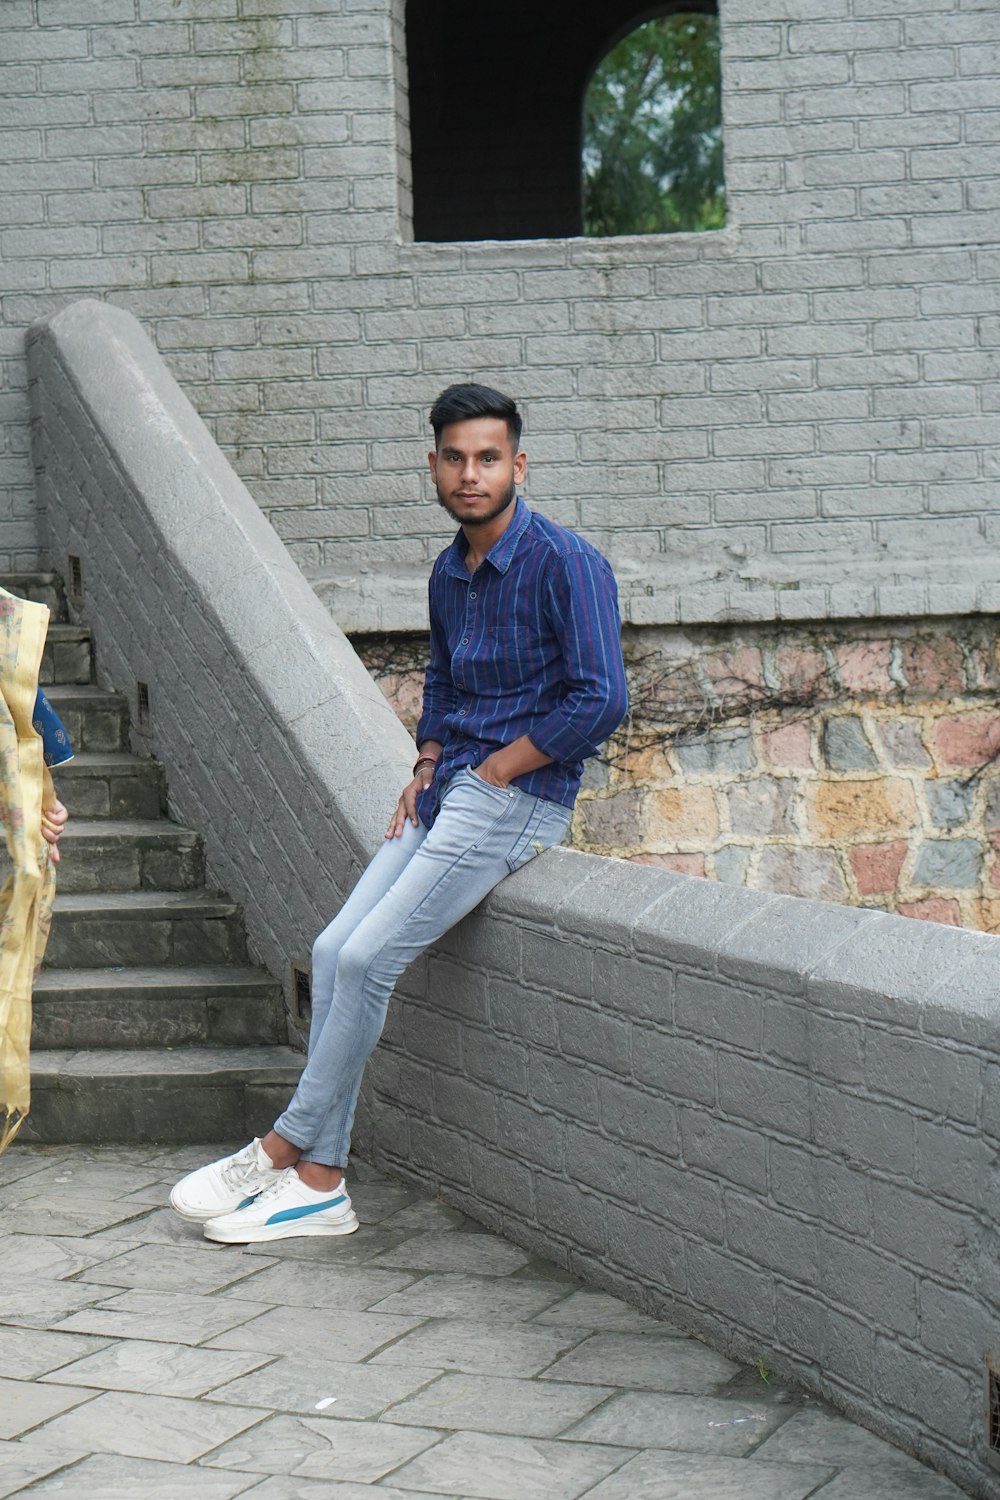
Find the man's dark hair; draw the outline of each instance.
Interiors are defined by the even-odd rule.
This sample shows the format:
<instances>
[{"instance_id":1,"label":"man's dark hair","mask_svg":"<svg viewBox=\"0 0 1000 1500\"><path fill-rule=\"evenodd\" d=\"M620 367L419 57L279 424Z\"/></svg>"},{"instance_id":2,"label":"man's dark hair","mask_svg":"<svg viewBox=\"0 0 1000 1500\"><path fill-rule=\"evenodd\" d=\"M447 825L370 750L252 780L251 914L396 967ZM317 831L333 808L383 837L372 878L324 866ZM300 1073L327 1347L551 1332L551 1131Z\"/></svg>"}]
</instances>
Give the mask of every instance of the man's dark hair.
<instances>
[{"instance_id":1,"label":"man's dark hair","mask_svg":"<svg viewBox=\"0 0 1000 1500\"><path fill-rule=\"evenodd\" d=\"M505 421L515 450L519 447L522 428L522 418L513 400L495 389L472 383L452 384L440 393L430 413L430 421L435 435L435 446L440 447L442 428L453 423L484 417L492 417Z\"/></svg>"}]
</instances>

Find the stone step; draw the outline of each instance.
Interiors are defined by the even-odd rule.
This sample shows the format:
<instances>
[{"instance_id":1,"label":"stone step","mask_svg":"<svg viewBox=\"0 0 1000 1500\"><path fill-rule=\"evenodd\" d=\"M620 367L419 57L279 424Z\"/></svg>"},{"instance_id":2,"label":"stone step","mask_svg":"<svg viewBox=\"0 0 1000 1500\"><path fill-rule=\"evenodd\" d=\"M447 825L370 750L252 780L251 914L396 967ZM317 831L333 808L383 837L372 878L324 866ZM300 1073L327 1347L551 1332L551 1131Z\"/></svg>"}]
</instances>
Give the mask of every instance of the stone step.
<instances>
[{"instance_id":1,"label":"stone step","mask_svg":"<svg viewBox=\"0 0 1000 1500\"><path fill-rule=\"evenodd\" d=\"M59 575L52 572L23 572L7 574L0 578L0 586L15 596L44 604L49 608L53 622L66 620L66 604L62 581Z\"/></svg>"},{"instance_id":2,"label":"stone step","mask_svg":"<svg viewBox=\"0 0 1000 1500\"><path fill-rule=\"evenodd\" d=\"M165 801L162 770L157 761L119 752L83 752L55 770L54 775L59 794L70 810L72 816L85 819L158 819L163 812Z\"/></svg>"},{"instance_id":3,"label":"stone step","mask_svg":"<svg viewBox=\"0 0 1000 1500\"><path fill-rule=\"evenodd\" d=\"M40 1050L32 1055L32 1109L19 1140L44 1143L183 1142L249 1138L264 1131L285 1108L305 1059L285 1046L229 1048L214 1047L138 1050Z\"/></svg>"},{"instance_id":4,"label":"stone step","mask_svg":"<svg viewBox=\"0 0 1000 1500\"><path fill-rule=\"evenodd\" d=\"M103 753L128 750L128 704L124 695L103 690L95 684L56 684L46 687L47 697L66 728L76 753L90 752Z\"/></svg>"},{"instance_id":5,"label":"stone step","mask_svg":"<svg viewBox=\"0 0 1000 1500\"><path fill-rule=\"evenodd\" d=\"M264 970L233 965L205 965L188 967L126 967L43 969L34 986L32 1048L99 1049L112 1037L118 1049L133 1048L213 1046L224 1047L283 1043L286 1038L281 988Z\"/></svg>"},{"instance_id":6,"label":"stone step","mask_svg":"<svg viewBox=\"0 0 1000 1500\"><path fill-rule=\"evenodd\" d=\"M204 885L204 857L201 836L164 819L82 819L70 817L61 841L61 857L58 873L58 887L61 894L139 890L191 890Z\"/></svg>"},{"instance_id":7,"label":"stone step","mask_svg":"<svg viewBox=\"0 0 1000 1500\"><path fill-rule=\"evenodd\" d=\"M42 658L39 680L44 687L53 684L86 684L92 681L92 662L91 633L88 627L59 622L50 624Z\"/></svg>"},{"instance_id":8,"label":"stone step","mask_svg":"<svg viewBox=\"0 0 1000 1500\"><path fill-rule=\"evenodd\" d=\"M232 962L243 965L247 961L245 937L240 908L226 897L200 892L135 891L57 895L45 963L52 968L82 967L223 964Z\"/></svg>"}]
</instances>

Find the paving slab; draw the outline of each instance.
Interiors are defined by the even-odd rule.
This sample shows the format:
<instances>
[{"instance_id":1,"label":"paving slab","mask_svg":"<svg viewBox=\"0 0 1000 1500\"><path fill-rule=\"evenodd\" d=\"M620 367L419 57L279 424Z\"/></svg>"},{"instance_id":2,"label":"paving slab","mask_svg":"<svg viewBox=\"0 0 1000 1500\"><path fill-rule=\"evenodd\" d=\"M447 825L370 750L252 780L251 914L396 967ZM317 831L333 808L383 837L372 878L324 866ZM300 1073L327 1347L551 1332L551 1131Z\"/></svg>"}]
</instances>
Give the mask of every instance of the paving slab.
<instances>
[{"instance_id":1,"label":"paving slab","mask_svg":"<svg viewBox=\"0 0 1000 1500\"><path fill-rule=\"evenodd\" d=\"M176 1464L112 1455L100 1454L89 1457L35 1486L30 1495L58 1495L60 1500L139 1500L178 1500L182 1492L184 1500L231 1500L252 1490L258 1481L256 1477L222 1472L186 1465L179 1472Z\"/></svg>"},{"instance_id":2,"label":"paving slab","mask_svg":"<svg viewBox=\"0 0 1000 1500\"><path fill-rule=\"evenodd\" d=\"M0 1497L50 1495L69 1500L231 1500L358 1500L371 1493L388 1500L691 1500L960 1500L956 1486L815 1401L720 1356L677 1328L582 1284L579 1278L479 1228L468 1217L359 1162L349 1173L363 1226L355 1236L220 1247L170 1212L165 1201L176 1178L242 1143L195 1147L27 1147L18 1142L0 1161Z\"/></svg>"},{"instance_id":3,"label":"paving slab","mask_svg":"<svg viewBox=\"0 0 1000 1500\"><path fill-rule=\"evenodd\" d=\"M263 1368L212 1390L208 1399L234 1405L270 1406L277 1411L307 1415L321 1413L324 1417L365 1419L377 1416L428 1384L439 1380L441 1372L437 1369L414 1366L374 1366L370 1364L353 1364L332 1359L308 1359L294 1356L274 1359ZM418 1416L408 1417L404 1415L399 1420L410 1425L437 1425Z\"/></svg>"},{"instance_id":4,"label":"paving slab","mask_svg":"<svg viewBox=\"0 0 1000 1500\"><path fill-rule=\"evenodd\" d=\"M0 1500L12 1495L23 1493L26 1487L44 1476L64 1470L66 1466L74 1461L74 1455L63 1452L47 1452L20 1442L10 1442L0 1441ZM88 1500L95 1500L92 1494Z\"/></svg>"},{"instance_id":5,"label":"paving slab","mask_svg":"<svg viewBox=\"0 0 1000 1500\"><path fill-rule=\"evenodd\" d=\"M574 1290L560 1301L537 1315L535 1322L551 1324L565 1324L595 1331L644 1333L658 1336L687 1337L681 1331L667 1322L654 1319L609 1294L584 1290Z\"/></svg>"},{"instance_id":6,"label":"paving slab","mask_svg":"<svg viewBox=\"0 0 1000 1500\"><path fill-rule=\"evenodd\" d=\"M62 1236L25 1235L14 1233L4 1241L3 1276L59 1280L71 1277L77 1273L99 1264L104 1260L122 1253L123 1245L101 1245L93 1239Z\"/></svg>"},{"instance_id":7,"label":"paving slab","mask_svg":"<svg viewBox=\"0 0 1000 1500\"><path fill-rule=\"evenodd\" d=\"M79 1281L123 1288L131 1287L206 1294L237 1286L249 1277L259 1276L265 1268L264 1263L240 1256L206 1254L198 1244L187 1246L167 1246L146 1244L128 1251L80 1273Z\"/></svg>"},{"instance_id":8,"label":"paving slab","mask_svg":"<svg viewBox=\"0 0 1000 1500\"><path fill-rule=\"evenodd\" d=\"M695 1500L788 1500L803 1500L834 1474L833 1468L817 1465L756 1463L752 1460L731 1459L647 1451L638 1455L588 1493L587 1500Z\"/></svg>"},{"instance_id":9,"label":"paving slab","mask_svg":"<svg viewBox=\"0 0 1000 1500\"><path fill-rule=\"evenodd\" d=\"M296 1307L273 1307L251 1321L245 1322L212 1340L211 1347L263 1351L280 1355L294 1351L306 1356L327 1357L350 1362L362 1361L420 1325L418 1319L360 1312L325 1310L319 1314L308 1308ZM435 1365L433 1360L393 1361Z\"/></svg>"},{"instance_id":10,"label":"paving slab","mask_svg":"<svg viewBox=\"0 0 1000 1500\"><path fill-rule=\"evenodd\" d=\"M348 1479L370 1485L424 1449L440 1441L442 1435L435 1430L356 1421L347 1419L335 1423L315 1418L277 1416L247 1431L204 1460L205 1466L264 1474L284 1474L316 1479Z\"/></svg>"},{"instance_id":11,"label":"paving slab","mask_svg":"<svg viewBox=\"0 0 1000 1500\"><path fill-rule=\"evenodd\" d=\"M267 1364L267 1358L231 1351L198 1349L183 1345L129 1339L118 1341L44 1377L44 1383L172 1396L198 1396Z\"/></svg>"},{"instance_id":12,"label":"paving slab","mask_svg":"<svg viewBox=\"0 0 1000 1500\"><path fill-rule=\"evenodd\" d=\"M222 1299L187 1295L180 1293L134 1290L111 1295L108 1288L92 1287L90 1291L103 1292L103 1300L65 1318L56 1326L63 1331L88 1333L111 1338L138 1338L173 1343L200 1344L272 1311L266 1304L240 1299Z\"/></svg>"},{"instance_id":13,"label":"paving slab","mask_svg":"<svg viewBox=\"0 0 1000 1500\"><path fill-rule=\"evenodd\" d=\"M236 1409L148 1394L109 1392L95 1396L85 1406L49 1421L44 1431L45 1442L54 1448L63 1447L185 1464L203 1455L270 1416L266 1409Z\"/></svg>"},{"instance_id":14,"label":"paving slab","mask_svg":"<svg viewBox=\"0 0 1000 1500\"><path fill-rule=\"evenodd\" d=\"M554 1437L571 1427L586 1413L615 1394L611 1387L561 1385L553 1382L448 1373L383 1413L382 1420L424 1425L453 1430L469 1429L482 1433L497 1433L535 1437Z\"/></svg>"},{"instance_id":15,"label":"paving slab","mask_svg":"<svg viewBox=\"0 0 1000 1500\"><path fill-rule=\"evenodd\" d=\"M397 1312L427 1317L468 1319L476 1318L491 1322L519 1322L533 1317L564 1295L558 1283L512 1278L478 1277L461 1273L441 1272L428 1275L376 1303L371 1304L371 1310L378 1312Z\"/></svg>"},{"instance_id":16,"label":"paving slab","mask_svg":"<svg viewBox=\"0 0 1000 1500\"><path fill-rule=\"evenodd\" d=\"M740 1367L693 1338L676 1339L648 1338L645 1334L593 1334L545 1371L545 1378L619 1385L623 1387L707 1395L737 1374Z\"/></svg>"},{"instance_id":17,"label":"paving slab","mask_svg":"<svg viewBox=\"0 0 1000 1500\"><path fill-rule=\"evenodd\" d=\"M466 1432L454 1434L396 1472L394 1479L401 1488L418 1491L437 1490L446 1495L480 1497L484 1500L574 1500L629 1459L629 1450L496 1434Z\"/></svg>"},{"instance_id":18,"label":"paving slab","mask_svg":"<svg viewBox=\"0 0 1000 1500\"><path fill-rule=\"evenodd\" d=\"M37 1382L0 1378L0 1438L7 1439L18 1437L47 1421L54 1416L93 1398L94 1391L76 1388L68 1390L51 1389Z\"/></svg>"},{"instance_id":19,"label":"paving slab","mask_svg":"<svg viewBox=\"0 0 1000 1500\"><path fill-rule=\"evenodd\" d=\"M622 1391L564 1434L569 1438L629 1446L636 1449L658 1448L726 1456L741 1457L755 1450L782 1423L790 1419L793 1409L710 1397L640 1391Z\"/></svg>"},{"instance_id":20,"label":"paving slab","mask_svg":"<svg viewBox=\"0 0 1000 1500\"><path fill-rule=\"evenodd\" d=\"M475 1373L528 1377L538 1374L575 1343L586 1336L587 1331L445 1319L430 1321L396 1342L376 1357L376 1363L429 1365Z\"/></svg>"},{"instance_id":21,"label":"paving slab","mask_svg":"<svg viewBox=\"0 0 1000 1500\"><path fill-rule=\"evenodd\" d=\"M313 1262L288 1262L267 1267L258 1257L243 1257L242 1275L253 1274L253 1283L241 1280L232 1285L229 1292L238 1298L248 1293L258 1300L286 1305L335 1310L363 1310L410 1285L414 1278L412 1273L340 1264L336 1277L326 1279Z\"/></svg>"},{"instance_id":22,"label":"paving slab","mask_svg":"<svg viewBox=\"0 0 1000 1500\"><path fill-rule=\"evenodd\" d=\"M417 1270L469 1272L486 1276L505 1276L521 1268L529 1259L528 1253L493 1234L481 1233L443 1233L416 1234L396 1249L377 1258L376 1264Z\"/></svg>"},{"instance_id":23,"label":"paving slab","mask_svg":"<svg viewBox=\"0 0 1000 1500\"><path fill-rule=\"evenodd\" d=\"M0 1368L22 1380L33 1380L107 1346L107 1341L97 1337L78 1335L12 1326L0 1326Z\"/></svg>"}]
</instances>

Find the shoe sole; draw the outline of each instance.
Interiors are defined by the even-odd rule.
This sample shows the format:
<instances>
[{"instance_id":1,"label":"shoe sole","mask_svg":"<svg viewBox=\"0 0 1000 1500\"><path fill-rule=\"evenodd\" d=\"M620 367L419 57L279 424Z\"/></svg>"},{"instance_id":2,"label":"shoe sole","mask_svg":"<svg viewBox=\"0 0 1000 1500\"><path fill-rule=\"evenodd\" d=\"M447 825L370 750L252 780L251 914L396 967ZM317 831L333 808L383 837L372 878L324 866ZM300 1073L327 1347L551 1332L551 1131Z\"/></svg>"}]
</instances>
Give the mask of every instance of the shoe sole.
<instances>
[{"instance_id":1,"label":"shoe sole","mask_svg":"<svg viewBox=\"0 0 1000 1500\"><path fill-rule=\"evenodd\" d=\"M207 1222L203 1233L207 1239L223 1243L251 1243L271 1241L291 1237L314 1236L340 1236L353 1233L360 1227L358 1217L352 1212L350 1216L337 1221L318 1222L318 1216L275 1224L241 1228L234 1226L210 1231Z\"/></svg>"}]
</instances>

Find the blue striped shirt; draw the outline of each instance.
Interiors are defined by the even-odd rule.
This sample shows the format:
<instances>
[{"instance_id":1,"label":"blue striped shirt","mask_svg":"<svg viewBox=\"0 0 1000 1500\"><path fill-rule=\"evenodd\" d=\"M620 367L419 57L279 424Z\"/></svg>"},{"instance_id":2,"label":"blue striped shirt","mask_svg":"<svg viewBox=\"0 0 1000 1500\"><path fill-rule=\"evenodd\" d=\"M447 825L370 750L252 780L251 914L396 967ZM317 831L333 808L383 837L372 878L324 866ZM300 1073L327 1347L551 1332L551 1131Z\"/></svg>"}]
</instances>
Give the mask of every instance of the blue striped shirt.
<instances>
[{"instance_id":1,"label":"blue striped shirt","mask_svg":"<svg viewBox=\"0 0 1000 1500\"><path fill-rule=\"evenodd\" d=\"M435 739L445 747L433 783L418 796L417 809L426 827L432 823L442 787L460 768L479 765L490 754L526 734L553 763L515 778L512 784L531 794L572 807L586 757L592 755L622 720L627 710L627 689L621 649L617 590L610 564L589 542L528 509L519 497L511 523L472 576L465 562L467 544L462 530L436 560L429 583L430 650L417 743Z\"/></svg>"}]
</instances>

